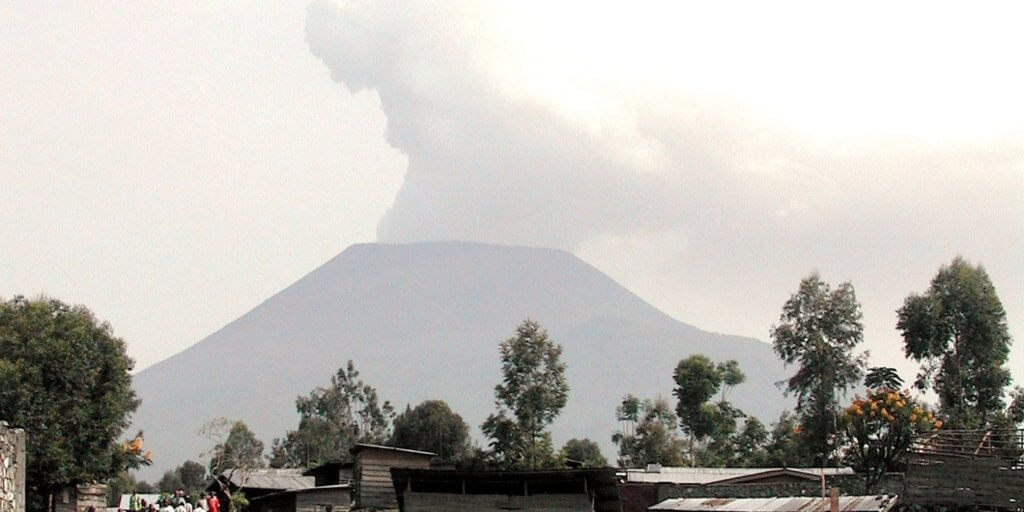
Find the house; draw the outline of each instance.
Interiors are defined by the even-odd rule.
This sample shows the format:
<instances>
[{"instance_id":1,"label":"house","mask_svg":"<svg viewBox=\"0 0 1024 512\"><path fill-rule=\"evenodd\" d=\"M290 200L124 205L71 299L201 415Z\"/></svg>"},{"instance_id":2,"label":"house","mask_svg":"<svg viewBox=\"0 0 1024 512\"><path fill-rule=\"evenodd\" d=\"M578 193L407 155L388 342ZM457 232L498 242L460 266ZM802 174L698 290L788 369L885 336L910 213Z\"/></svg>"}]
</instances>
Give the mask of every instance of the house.
<instances>
[{"instance_id":1,"label":"house","mask_svg":"<svg viewBox=\"0 0 1024 512\"><path fill-rule=\"evenodd\" d=\"M431 459L437 454L429 452L371 444L356 444L351 451L355 459L352 470L353 480L353 496L354 508L393 509L398 507L390 470L394 468L430 468Z\"/></svg>"},{"instance_id":2,"label":"house","mask_svg":"<svg viewBox=\"0 0 1024 512\"><path fill-rule=\"evenodd\" d=\"M353 479L354 462L329 462L309 469L302 474L305 476L312 476L317 487L350 483Z\"/></svg>"},{"instance_id":3,"label":"house","mask_svg":"<svg viewBox=\"0 0 1024 512\"><path fill-rule=\"evenodd\" d=\"M392 467L429 468L435 453L388 446L369 444L357 444L351 450L353 462L331 462L306 470L290 470L300 473L303 485L253 496L250 492L254 485L268 485L251 477L246 486L246 492L250 499L249 512L337 512L366 509L394 509L398 506L390 472ZM289 483L284 480L277 485Z\"/></svg>"},{"instance_id":4,"label":"house","mask_svg":"<svg viewBox=\"0 0 1024 512\"><path fill-rule=\"evenodd\" d=\"M92 507L96 510L105 510L107 503L106 495L107 489L107 484L81 484L83 485L70 486L63 488L54 495L53 512L86 512Z\"/></svg>"},{"instance_id":5,"label":"house","mask_svg":"<svg viewBox=\"0 0 1024 512\"><path fill-rule=\"evenodd\" d=\"M852 468L718 468L696 467L664 467L657 465L651 465L643 469L627 469L623 475L626 483L659 483L690 486L741 484L758 484L795 483L805 481L820 481L822 474L828 480L836 476L856 474Z\"/></svg>"},{"instance_id":6,"label":"house","mask_svg":"<svg viewBox=\"0 0 1024 512\"><path fill-rule=\"evenodd\" d=\"M668 498L748 498L778 496L820 496L821 482L823 473L827 484L846 486L849 482L841 479L857 479L855 472L850 468L718 468L692 467L663 467L655 464L642 469L628 469L620 472L620 495L624 512L639 512Z\"/></svg>"},{"instance_id":7,"label":"house","mask_svg":"<svg viewBox=\"0 0 1024 512\"><path fill-rule=\"evenodd\" d=\"M826 512L832 509L829 498L813 497L774 497L772 498L688 498L668 499L648 508L649 511L700 512ZM838 512L888 512L897 504L897 496L874 495L872 496L838 496Z\"/></svg>"},{"instance_id":8,"label":"house","mask_svg":"<svg viewBox=\"0 0 1024 512\"><path fill-rule=\"evenodd\" d=\"M265 495L251 501L247 512L344 512L353 509L352 488L351 483L344 483L289 490Z\"/></svg>"},{"instance_id":9,"label":"house","mask_svg":"<svg viewBox=\"0 0 1024 512\"><path fill-rule=\"evenodd\" d=\"M573 469L542 471L463 471L428 469L393 468L391 472L400 512L451 512L502 511L511 510L557 512L621 512L615 469Z\"/></svg>"},{"instance_id":10,"label":"house","mask_svg":"<svg viewBox=\"0 0 1024 512\"><path fill-rule=\"evenodd\" d=\"M224 470L216 478L227 487L232 494L241 489L247 499L251 501L260 497L283 491L313 487L315 482L314 478L303 475L304 469L300 468L296 469L259 468L246 470ZM207 486L207 491L217 493L220 499L226 503L226 497L223 493L220 484L216 481Z\"/></svg>"}]
</instances>

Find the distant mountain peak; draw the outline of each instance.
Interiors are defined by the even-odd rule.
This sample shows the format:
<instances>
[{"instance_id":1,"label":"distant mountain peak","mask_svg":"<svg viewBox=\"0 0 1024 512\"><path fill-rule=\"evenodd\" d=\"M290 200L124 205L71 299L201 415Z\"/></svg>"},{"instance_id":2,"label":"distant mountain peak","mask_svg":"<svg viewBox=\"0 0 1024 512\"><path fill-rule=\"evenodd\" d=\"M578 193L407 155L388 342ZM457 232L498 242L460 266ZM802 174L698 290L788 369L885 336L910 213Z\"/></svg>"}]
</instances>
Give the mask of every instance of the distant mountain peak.
<instances>
[{"instance_id":1,"label":"distant mountain peak","mask_svg":"<svg viewBox=\"0 0 1024 512\"><path fill-rule=\"evenodd\" d=\"M671 396L674 363L693 352L705 353L713 359L738 359L748 376L747 387L765 388L749 394L750 404L742 403L742 388L735 393L739 406L761 415L774 415L781 410L781 396L772 384L784 375L768 344L745 338L711 334L674 320L576 256L562 250L465 242L425 242L405 244L355 244L239 318L182 352L138 373L134 385L143 403L133 423L144 431L158 461L151 478L206 449L195 432L207 420L220 415L243 420L267 442L296 427L295 397L328 382L330 375L350 358L383 398L399 404L441 397L475 428L493 408L493 385L499 380L498 346L525 317L539 321L563 347L571 390L569 404L552 429L558 442L571 437L588 437L604 444L605 455L612 456L607 440L615 427L614 408L625 393Z\"/></svg>"}]
</instances>

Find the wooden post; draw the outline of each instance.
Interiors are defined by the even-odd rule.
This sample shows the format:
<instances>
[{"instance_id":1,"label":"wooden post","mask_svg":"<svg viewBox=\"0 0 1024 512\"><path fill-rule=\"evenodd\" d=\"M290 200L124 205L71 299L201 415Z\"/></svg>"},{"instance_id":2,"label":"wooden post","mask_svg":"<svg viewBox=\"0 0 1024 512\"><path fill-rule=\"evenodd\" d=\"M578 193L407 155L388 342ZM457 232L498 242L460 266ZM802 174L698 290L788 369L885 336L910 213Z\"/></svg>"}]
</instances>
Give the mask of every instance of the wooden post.
<instances>
[{"instance_id":1,"label":"wooden post","mask_svg":"<svg viewBox=\"0 0 1024 512\"><path fill-rule=\"evenodd\" d=\"M839 512L839 489L836 487L832 487L829 494L830 500L830 512Z\"/></svg>"}]
</instances>

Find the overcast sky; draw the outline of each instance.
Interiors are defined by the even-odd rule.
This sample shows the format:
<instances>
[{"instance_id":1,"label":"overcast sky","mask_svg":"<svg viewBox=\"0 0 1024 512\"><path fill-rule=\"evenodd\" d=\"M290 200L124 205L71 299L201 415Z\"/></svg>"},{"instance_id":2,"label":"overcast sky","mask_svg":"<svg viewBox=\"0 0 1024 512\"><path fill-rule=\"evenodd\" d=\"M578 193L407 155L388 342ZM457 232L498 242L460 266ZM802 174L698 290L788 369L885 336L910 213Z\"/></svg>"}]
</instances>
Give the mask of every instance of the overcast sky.
<instances>
[{"instance_id":1,"label":"overcast sky","mask_svg":"<svg viewBox=\"0 0 1024 512\"><path fill-rule=\"evenodd\" d=\"M454 239L563 248L573 252L676 318L704 329L765 339L786 298L813 268L830 282L852 280L863 305L866 340L875 364L896 365L910 377L895 327L895 310L910 291L924 291L937 269L958 254L985 265L1007 310L1013 336L1024 336L1024 75L1019 61L1024 38L1016 5L1000 4L872 3L731 3L612 4L343 2L183 3L49 5L0 2L0 296L44 293L89 306L126 339L140 369L180 351L248 310L353 243ZM1024 379L1024 350L1014 349L1011 364L1018 380Z\"/></svg>"}]
</instances>

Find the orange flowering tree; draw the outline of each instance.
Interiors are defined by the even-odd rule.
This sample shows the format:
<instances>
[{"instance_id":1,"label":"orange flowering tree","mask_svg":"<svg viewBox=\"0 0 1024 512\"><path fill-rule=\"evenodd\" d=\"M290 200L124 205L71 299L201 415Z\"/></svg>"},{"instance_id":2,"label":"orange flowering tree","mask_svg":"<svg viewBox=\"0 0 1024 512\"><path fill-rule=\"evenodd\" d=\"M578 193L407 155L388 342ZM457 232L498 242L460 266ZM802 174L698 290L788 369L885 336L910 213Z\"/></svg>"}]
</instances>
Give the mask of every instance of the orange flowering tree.
<instances>
[{"instance_id":1,"label":"orange flowering tree","mask_svg":"<svg viewBox=\"0 0 1024 512\"><path fill-rule=\"evenodd\" d=\"M942 424L925 405L919 403L909 395L909 391L900 391L884 387L876 389L869 389L866 398L858 396L842 413L840 418L849 442L845 455L848 463L865 477L866 491L871 492L886 472L901 471L905 469L905 454L913 437L918 434L940 428Z\"/></svg>"}]
</instances>

